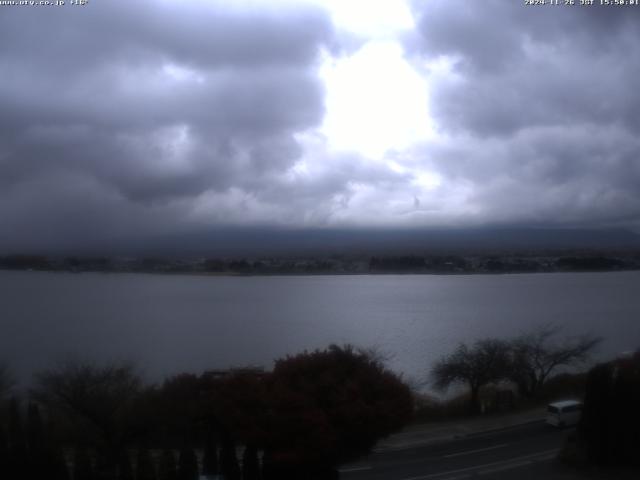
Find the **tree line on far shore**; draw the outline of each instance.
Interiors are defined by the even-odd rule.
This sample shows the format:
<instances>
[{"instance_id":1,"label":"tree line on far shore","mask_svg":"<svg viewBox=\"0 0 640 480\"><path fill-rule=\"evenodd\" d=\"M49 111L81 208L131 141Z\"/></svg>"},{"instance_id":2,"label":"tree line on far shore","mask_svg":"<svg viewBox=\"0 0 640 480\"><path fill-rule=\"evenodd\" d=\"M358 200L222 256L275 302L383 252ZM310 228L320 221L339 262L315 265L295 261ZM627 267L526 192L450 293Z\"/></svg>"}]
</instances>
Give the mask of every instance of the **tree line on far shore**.
<instances>
[{"instance_id":1,"label":"tree line on far shore","mask_svg":"<svg viewBox=\"0 0 640 480\"><path fill-rule=\"evenodd\" d=\"M463 273L517 273L640 270L640 259L637 252L612 251L606 254L602 252L577 252L573 255L566 252L508 253L497 254L481 253L458 255L446 254L400 255L367 256L362 254L322 256L243 257L182 259L155 257L131 258L87 257L76 256L64 257L50 257L24 254L0 255L0 269L73 272L132 272L222 274L232 275L333 274L391 273L440 274Z\"/></svg>"}]
</instances>

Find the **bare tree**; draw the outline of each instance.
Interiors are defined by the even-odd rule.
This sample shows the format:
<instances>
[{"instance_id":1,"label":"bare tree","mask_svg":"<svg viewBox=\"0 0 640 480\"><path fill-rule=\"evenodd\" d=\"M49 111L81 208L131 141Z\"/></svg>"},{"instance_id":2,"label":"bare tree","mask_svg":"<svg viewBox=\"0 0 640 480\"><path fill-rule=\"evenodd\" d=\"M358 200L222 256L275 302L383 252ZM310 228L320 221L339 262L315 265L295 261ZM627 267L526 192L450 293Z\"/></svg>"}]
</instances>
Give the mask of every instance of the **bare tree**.
<instances>
[{"instance_id":1,"label":"bare tree","mask_svg":"<svg viewBox=\"0 0 640 480\"><path fill-rule=\"evenodd\" d=\"M440 389L445 389L454 383L466 383L470 389L471 396L470 401L470 408L472 412L478 412L480 408L479 401L480 388L485 385L505 378L508 372L509 358L509 343L496 339L483 339L476 342L470 347L463 343L459 345L455 352L439 360L433 367L430 374L433 384Z\"/></svg>"},{"instance_id":2,"label":"bare tree","mask_svg":"<svg viewBox=\"0 0 640 480\"><path fill-rule=\"evenodd\" d=\"M511 353L509 378L517 385L520 394L526 397L535 397L553 372L560 367L569 367L578 365L586 361L597 345L601 342L601 338L589 334L574 338L565 338L560 341L556 339L562 328L557 325L551 324L545 324L511 341Z\"/></svg>"},{"instance_id":3,"label":"bare tree","mask_svg":"<svg viewBox=\"0 0 640 480\"><path fill-rule=\"evenodd\" d=\"M142 382L132 366L127 364L116 364L101 366L72 362L55 369L46 371L36 375L36 385L31 394L35 398L50 409L58 411L80 427L84 431L93 431L98 448L102 448L108 461L115 461L128 439L128 414L142 387Z\"/></svg>"}]
</instances>

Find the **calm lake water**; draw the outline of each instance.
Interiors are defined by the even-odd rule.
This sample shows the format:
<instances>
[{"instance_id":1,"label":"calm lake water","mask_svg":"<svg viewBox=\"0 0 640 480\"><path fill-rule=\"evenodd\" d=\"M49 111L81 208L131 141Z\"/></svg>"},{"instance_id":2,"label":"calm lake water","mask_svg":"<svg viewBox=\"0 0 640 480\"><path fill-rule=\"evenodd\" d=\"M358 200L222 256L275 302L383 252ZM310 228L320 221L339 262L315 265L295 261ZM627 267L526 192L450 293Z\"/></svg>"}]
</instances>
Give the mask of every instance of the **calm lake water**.
<instances>
[{"instance_id":1,"label":"calm lake water","mask_svg":"<svg viewBox=\"0 0 640 480\"><path fill-rule=\"evenodd\" d=\"M564 325L566 334L595 333L606 338L599 351L600 359L640 347L640 272L610 273L428 276L424 275L242 277L223 277L85 273L81 274L0 271L0 359L4 358L18 377L27 380L32 372L69 357L97 360L133 360L153 381L177 372L250 365L272 366L274 358L336 343L350 343L364 347L377 347L393 356L389 366L411 379L421 379L434 360L453 349L457 343L487 336L510 337L546 321Z\"/></svg>"}]
</instances>

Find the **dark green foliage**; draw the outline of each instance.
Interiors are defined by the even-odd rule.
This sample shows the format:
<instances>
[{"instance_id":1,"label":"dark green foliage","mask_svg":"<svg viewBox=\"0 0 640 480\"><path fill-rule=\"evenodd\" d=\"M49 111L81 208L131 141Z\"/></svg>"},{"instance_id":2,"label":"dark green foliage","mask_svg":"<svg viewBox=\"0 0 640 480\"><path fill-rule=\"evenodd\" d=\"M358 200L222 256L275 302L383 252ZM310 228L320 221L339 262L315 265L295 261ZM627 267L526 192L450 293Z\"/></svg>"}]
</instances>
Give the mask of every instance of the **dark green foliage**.
<instances>
[{"instance_id":1,"label":"dark green foliage","mask_svg":"<svg viewBox=\"0 0 640 480\"><path fill-rule=\"evenodd\" d=\"M66 458L62 449L55 445L48 445L44 459L44 462L42 466L42 470L47 473L44 476L34 477L34 479L41 480L41 479L52 480L70 480L69 471Z\"/></svg>"},{"instance_id":2,"label":"dark green foliage","mask_svg":"<svg viewBox=\"0 0 640 480\"><path fill-rule=\"evenodd\" d=\"M99 449L95 451L95 459L93 471L95 478L101 480L113 480L118 478L118 472L119 466L117 456L115 459L107 454L104 450Z\"/></svg>"},{"instance_id":3,"label":"dark green foliage","mask_svg":"<svg viewBox=\"0 0 640 480\"><path fill-rule=\"evenodd\" d=\"M32 403L28 405L26 425L23 423L20 405L16 398L10 402L8 415L9 431L7 436L4 435L4 430L0 428L0 476L3 478L23 480L39 480L45 478L49 480L67 480L69 474L65 458L60 447L49 442L38 406Z\"/></svg>"},{"instance_id":4,"label":"dark green foliage","mask_svg":"<svg viewBox=\"0 0 640 480\"><path fill-rule=\"evenodd\" d=\"M623 465L640 466L640 351L631 357L599 365L594 368L588 373L582 418L578 430L580 443L585 447L588 460L593 463L601 465Z\"/></svg>"},{"instance_id":5,"label":"dark green foliage","mask_svg":"<svg viewBox=\"0 0 640 480\"><path fill-rule=\"evenodd\" d=\"M26 450L26 443L23 426L22 417L18 400L16 398L12 398L9 405L9 443L10 449L14 451L19 450Z\"/></svg>"},{"instance_id":6,"label":"dark green foliage","mask_svg":"<svg viewBox=\"0 0 640 480\"><path fill-rule=\"evenodd\" d=\"M203 456L202 474L211 476L220 473L219 463L218 458L217 443L210 434L209 438L205 444Z\"/></svg>"},{"instance_id":7,"label":"dark green foliage","mask_svg":"<svg viewBox=\"0 0 640 480\"><path fill-rule=\"evenodd\" d=\"M31 478L36 479L47 477L50 466L51 454L46 438L42 419L39 408L36 404L30 403L27 410L27 424L26 433L28 456L28 466Z\"/></svg>"},{"instance_id":8,"label":"dark green foliage","mask_svg":"<svg viewBox=\"0 0 640 480\"><path fill-rule=\"evenodd\" d=\"M8 468L9 454L7 439L3 426L0 423L0 472L8 472Z\"/></svg>"},{"instance_id":9,"label":"dark green foliage","mask_svg":"<svg viewBox=\"0 0 640 480\"><path fill-rule=\"evenodd\" d=\"M257 448L252 445L248 445L245 449L243 453L242 472L242 480L260 480L260 467Z\"/></svg>"},{"instance_id":10,"label":"dark green foliage","mask_svg":"<svg viewBox=\"0 0 640 480\"><path fill-rule=\"evenodd\" d=\"M133 471L131 465L131 461L128 453L123 451L119 458L118 465L118 480L134 480Z\"/></svg>"},{"instance_id":11,"label":"dark green foliage","mask_svg":"<svg viewBox=\"0 0 640 480\"><path fill-rule=\"evenodd\" d=\"M341 347L333 345L326 350L305 353L277 361L269 382L270 413L265 449L271 464L267 469L283 468L296 470L302 466L308 471L320 466L333 467L369 452L378 439L399 430L411 417L413 409L413 399L410 389L395 375L384 367L374 355L349 346Z\"/></svg>"},{"instance_id":12,"label":"dark green foliage","mask_svg":"<svg viewBox=\"0 0 640 480\"><path fill-rule=\"evenodd\" d=\"M53 459L50 470L49 469L50 474L47 478L47 480L69 480L70 478L67 464L64 457L63 457L62 453L58 453Z\"/></svg>"},{"instance_id":13,"label":"dark green foliage","mask_svg":"<svg viewBox=\"0 0 640 480\"><path fill-rule=\"evenodd\" d=\"M231 437L226 434L222 442L221 452L220 454L221 472L225 479L226 480L240 480L240 468L238 462L235 443Z\"/></svg>"},{"instance_id":14,"label":"dark green foliage","mask_svg":"<svg viewBox=\"0 0 640 480\"><path fill-rule=\"evenodd\" d=\"M148 449L139 449L138 451L136 465L136 480L156 480L156 474L154 465L150 453Z\"/></svg>"},{"instance_id":15,"label":"dark green foliage","mask_svg":"<svg viewBox=\"0 0 640 480\"><path fill-rule=\"evenodd\" d=\"M29 471L26 441L23 426L22 417L18 400L14 398L10 401L9 410L8 451L9 455L7 468L8 474L8 478L22 478L28 475Z\"/></svg>"},{"instance_id":16,"label":"dark green foliage","mask_svg":"<svg viewBox=\"0 0 640 480\"><path fill-rule=\"evenodd\" d=\"M88 451L84 448L77 448L74 453L73 472L73 480L94 480L94 475L92 462Z\"/></svg>"},{"instance_id":17,"label":"dark green foliage","mask_svg":"<svg viewBox=\"0 0 640 480\"><path fill-rule=\"evenodd\" d=\"M205 395L203 382L198 376L184 373L173 377L165 381L157 393L155 401L158 413L157 421L161 426L167 437L174 443L187 439L197 443L202 435L201 428L203 416L207 410L207 405L203 399Z\"/></svg>"},{"instance_id":18,"label":"dark green foliage","mask_svg":"<svg viewBox=\"0 0 640 480\"><path fill-rule=\"evenodd\" d=\"M409 389L371 354L348 347L333 346L326 350L280 359L273 374L254 368L206 373L200 376L184 374L169 380L160 387L143 388L140 379L130 366L69 364L39 375L32 394L34 399L46 407L47 417L61 428L52 435L45 431L38 407L30 404L26 430L22 425L17 402L12 408L10 430L5 450L12 463L7 469L12 478L30 480L36 471L25 473L25 462L15 463L21 456L13 454L29 446L29 452L42 452L43 470L37 477L65 478L71 472L76 480L198 480L199 465L192 445L204 446L203 473L209 475L223 474L226 480L260 479L258 449L270 452L276 471L297 472L307 478L333 471L335 466L369 451L378 439L400 428L412 416L412 397ZM173 446L186 445L177 458L169 449L160 456L156 472L148 450L138 450L134 465L126 452L141 445ZM49 447L50 438L62 445L77 445L80 449L74 453L73 472L65 471L59 452ZM236 453L236 441L247 446L243 454L244 469L242 473ZM86 449L92 449L94 462L90 462Z\"/></svg>"},{"instance_id":19,"label":"dark green foliage","mask_svg":"<svg viewBox=\"0 0 640 480\"><path fill-rule=\"evenodd\" d=\"M269 450L265 450L263 454L262 461L262 469L261 467L262 480L274 480L279 477L277 477L277 465L273 454Z\"/></svg>"},{"instance_id":20,"label":"dark green foliage","mask_svg":"<svg viewBox=\"0 0 640 480\"><path fill-rule=\"evenodd\" d=\"M178 480L198 480L198 464L196 455L193 449L189 448L182 448L179 454L178 467Z\"/></svg>"},{"instance_id":21,"label":"dark green foliage","mask_svg":"<svg viewBox=\"0 0 640 480\"><path fill-rule=\"evenodd\" d=\"M159 460L158 471L158 480L178 480L178 476L177 467L174 454L172 450L164 450L161 455Z\"/></svg>"},{"instance_id":22,"label":"dark green foliage","mask_svg":"<svg viewBox=\"0 0 640 480\"><path fill-rule=\"evenodd\" d=\"M265 378L269 378L263 372L247 369L234 372L211 382L208 396L211 400L211 406L217 421L217 426L220 432L227 432L221 436L223 444L225 437L231 435L233 439L243 444L260 444L264 442L266 426L266 417L265 413L268 409L268 395Z\"/></svg>"},{"instance_id":23,"label":"dark green foliage","mask_svg":"<svg viewBox=\"0 0 640 480\"><path fill-rule=\"evenodd\" d=\"M44 428L39 408L36 404L32 403L28 404L27 417L27 441L29 452L41 452L45 450L46 445L46 441L44 432Z\"/></svg>"}]
</instances>

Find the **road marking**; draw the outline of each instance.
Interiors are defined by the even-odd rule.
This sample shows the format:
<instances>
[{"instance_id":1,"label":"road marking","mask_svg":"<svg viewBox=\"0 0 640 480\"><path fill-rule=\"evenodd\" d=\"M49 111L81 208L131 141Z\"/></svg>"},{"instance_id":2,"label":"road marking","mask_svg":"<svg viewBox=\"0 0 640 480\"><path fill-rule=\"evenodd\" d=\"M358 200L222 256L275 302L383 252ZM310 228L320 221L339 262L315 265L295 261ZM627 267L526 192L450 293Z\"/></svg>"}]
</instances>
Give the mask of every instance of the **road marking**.
<instances>
[{"instance_id":1,"label":"road marking","mask_svg":"<svg viewBox=\"0 0 640 480\"><path fill-rule=\"evenodd\" d=\"M516 468L521 463L526 460L533 460L537 457L543 457L540 459L549 459L554 457L559 450L557 449L548 450L513 458L506 461L494 462L443 472L430 474L402 479L403 480L426 480L439 477L444 477L448 475L454 475L474 471L481 469L488 469L492 467L507 467L503 469ZM514 465L513 467L509 467L506 465Z\"/></svg>"},{"instance_id":2,"label":"road marking","mask_svg":"<svg viewBox=\"0 0 640 480\"><path fill-rule=\"evenodd\" d=\"M471 450L461 452L445 455L444 454L443 458L450 458L467 455L475 453L487 451L496 449L504 447L510 444L506 443L504 444L494 445L494 446Z\"/></svg>"},{"instance_id":3,"label":"road marking","mask_svg":"<svg viewBox=\"0 0 640 480\"><path fill-rule=\"evenodd\" d=\"M339 472L342 473L355 472L360 471L371 470L372 468L371 466L367 465L366 466L354 467L339 469Z\"/></svg>"}]
</instances>

